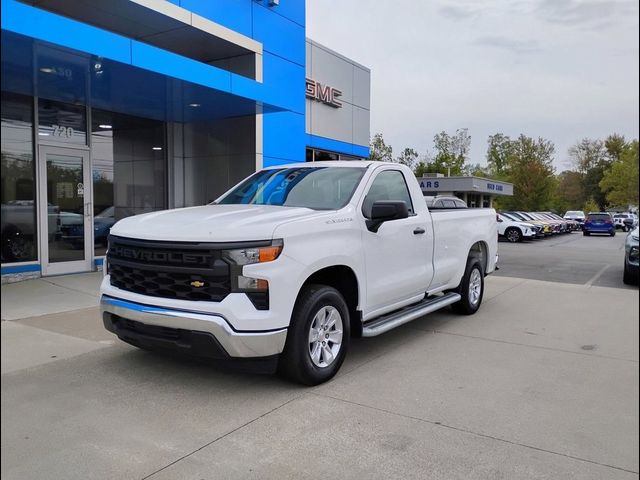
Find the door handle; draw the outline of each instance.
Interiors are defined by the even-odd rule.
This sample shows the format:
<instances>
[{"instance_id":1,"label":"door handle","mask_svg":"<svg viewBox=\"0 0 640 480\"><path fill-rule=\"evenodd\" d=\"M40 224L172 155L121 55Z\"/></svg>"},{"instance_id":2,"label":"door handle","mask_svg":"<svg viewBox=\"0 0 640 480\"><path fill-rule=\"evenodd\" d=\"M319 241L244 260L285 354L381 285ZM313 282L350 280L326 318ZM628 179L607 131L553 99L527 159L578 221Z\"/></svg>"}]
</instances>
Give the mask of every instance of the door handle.
<instances>
[{"instance_id":1,"label":"door handle","mask_svg":"<svg viewBox=\"0 0 640 480\"><path fill-rule=\"evenodd\" d=\"M426 230L420 227L416 228L413 232L415 235L424 234L426 233Z\"/></svg>"}]
</instances>

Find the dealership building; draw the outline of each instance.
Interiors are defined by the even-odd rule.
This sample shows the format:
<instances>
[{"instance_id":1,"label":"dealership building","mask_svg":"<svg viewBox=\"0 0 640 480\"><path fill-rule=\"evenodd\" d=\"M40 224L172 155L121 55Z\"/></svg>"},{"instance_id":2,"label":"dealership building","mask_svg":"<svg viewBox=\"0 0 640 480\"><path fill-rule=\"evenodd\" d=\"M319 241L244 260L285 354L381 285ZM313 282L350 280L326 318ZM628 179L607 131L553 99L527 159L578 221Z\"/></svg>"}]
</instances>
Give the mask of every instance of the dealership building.
<instances>
[{"instance_id":1,"label":"dealership building","mask_svg":"<svg viewBox=\"0 0 640 480\"><path fill-rule=\"evenodd\" d=\"M493 202L496 197L505 196L513 196L513 184L506 182L498 181L475 176L445 176L441 174L428 174L418 179L422 191L425 196L455 196L465 201L468 207L473 208L489 208L493 207Z\"/></svg>"},{"instance_id":2,"label":"dealership building","mask_svg":"<svg viewBox=\"0 0 640 480\"><path fill-rule=\"evenodd\" d=\"M369 69L305 37L305 0L2 0L1 115L2 161L2 280L96 270L103 263L107 234L114 221L132 215L164 209L207 204L258 168L286 163L338 159L359 159L368 157L370 81Z\"/></svg>"}]
</instances>

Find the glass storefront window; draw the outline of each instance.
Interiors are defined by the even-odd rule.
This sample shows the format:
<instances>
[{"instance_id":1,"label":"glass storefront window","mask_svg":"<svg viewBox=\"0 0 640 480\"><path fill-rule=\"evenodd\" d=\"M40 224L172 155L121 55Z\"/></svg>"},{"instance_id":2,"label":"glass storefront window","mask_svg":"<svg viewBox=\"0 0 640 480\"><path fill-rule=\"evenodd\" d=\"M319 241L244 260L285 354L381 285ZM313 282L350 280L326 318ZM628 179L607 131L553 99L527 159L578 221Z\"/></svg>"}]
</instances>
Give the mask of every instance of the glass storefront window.
<instances>
[{"instance_id":1,"label":"glass storefront window","mask_svg":"<svg viewBox=\"0 0 640 480\"><path fill-rule=\"evenodd\" d=\"M37 259L36 237L35 174L33 148L33 101L31 97L2 91L1 103L1 224L2 263L32 261Z\"/></svg>"},{"instance_id":2,"label":"glass storefront window","mask_svg":"<svg viewBox=\"0 0 640 480\"><path fill-rule=\"evenodd\" d=\"M38 135L40 141L66 143L64 144L86 145L86 107L83 105L77 105L54 101L40 98L38 101Z\"/></svg>"},{"instance_id":3,"label":"glass storefront window","mask_svg":"<svg viewBox=\"0 0 640 480\"><path fill-rule=\"evenodd\" d=\"M335 161L339 160L339 158L338 154L332 152L328 152L319 150L316 150L315 153L314 157L314 161Z\"/></svg>"},{"instance_id":4,"label":"glass storefront window","mask_svg":"<svg viewBox=\"0 0 640 480\"><path fill-rule=\"evenodd\" d=\"M94 219L95 256L105 255L107 238L111 227L116 221L128 216L159 210L167 208L166 190L167 174L165 126L163 122L96 109L92 109L91 137Z\"/></svg>"}]
</instances>

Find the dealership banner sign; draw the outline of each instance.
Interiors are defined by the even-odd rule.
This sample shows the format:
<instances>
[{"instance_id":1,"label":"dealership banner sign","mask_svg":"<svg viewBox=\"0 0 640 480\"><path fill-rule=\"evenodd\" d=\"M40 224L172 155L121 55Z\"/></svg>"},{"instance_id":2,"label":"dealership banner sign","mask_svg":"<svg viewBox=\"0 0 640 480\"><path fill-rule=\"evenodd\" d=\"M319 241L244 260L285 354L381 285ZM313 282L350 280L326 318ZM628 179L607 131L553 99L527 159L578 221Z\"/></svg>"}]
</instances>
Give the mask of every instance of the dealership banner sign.
<instances>
[{"instance_id":1,"label":"dealership banner sign","mask_svg":"<svg viewBox=\"0 0 640 480\"><path fill-rule=\"evenodd\" d=\"M342 103L336 99L342 95L341 91L328 85L324 85L312 79L306 78L306 87L305 91L306 97L325 104L335 108L342 108Z\"/></svg>"}]
</instances>

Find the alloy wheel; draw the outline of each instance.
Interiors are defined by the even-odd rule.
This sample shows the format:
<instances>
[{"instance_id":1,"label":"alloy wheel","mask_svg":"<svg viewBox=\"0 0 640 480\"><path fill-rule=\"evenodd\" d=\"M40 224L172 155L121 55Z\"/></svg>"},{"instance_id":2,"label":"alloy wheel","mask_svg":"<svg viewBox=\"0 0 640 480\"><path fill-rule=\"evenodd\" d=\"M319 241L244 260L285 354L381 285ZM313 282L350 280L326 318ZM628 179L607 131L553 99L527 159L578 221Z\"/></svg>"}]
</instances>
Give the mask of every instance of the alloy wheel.
<instances>
[{"instance_id":1,"label":"alloy wheel","mask_svg":"<svg viewBox=\"0 0 640 480\"><path fill-rule=\"evenodd\" d=\"M340 351L343 335L343 327L342 318L338 310L332 306L324 306L315 315L311 323L308 337L310 358L315 366L322 368L329 367L337 357Z\"/></svg>"},{"instance_id":2,"label":"alloy wheel","mask_svg":"<svg viewBox=\"0 0 640 480\"><path fill-rule=\"evenodd\" d=\"M468 291L469 303L474 306L478 304L480 300L482 291L482 280L480 272L477 268L474 268L471 273L469 279L469 289Z\"/></svg>"}]
</instances>

